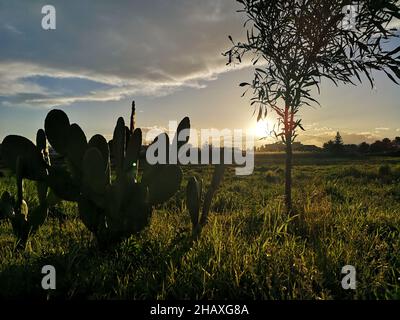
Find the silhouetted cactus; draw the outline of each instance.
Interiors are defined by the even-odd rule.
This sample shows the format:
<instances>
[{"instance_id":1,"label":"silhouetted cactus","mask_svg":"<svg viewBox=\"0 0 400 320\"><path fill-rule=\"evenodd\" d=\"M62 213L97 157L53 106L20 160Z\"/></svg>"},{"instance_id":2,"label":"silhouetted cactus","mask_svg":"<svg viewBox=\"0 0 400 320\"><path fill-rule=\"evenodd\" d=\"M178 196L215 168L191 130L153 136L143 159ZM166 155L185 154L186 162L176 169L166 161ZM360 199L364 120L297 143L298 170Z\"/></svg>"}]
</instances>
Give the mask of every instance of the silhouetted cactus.
<instances>
[{"instance_id":1,"label":"silhouetted cactus","mask_svg":"<svg viewBox=\"0 0 400 320\"><path fill-rule=\"evenodd\" d=\"M30 233L34 233L45 220L48 213L48 207L47 194L48 188L47 181L47 169L50 163L47 150L47 144L45 132L41 128L37 133L36 141L38 142L36 146L29 140L21 136L9 135L3 140L2 147L2 155L4 162L16 175L17 189L17 195L16 199L7 192L4 192L0 200L0 216L11 219L14 234L17 238L17 248L25 248ZM36 180L39 205L29 211L28 206L23 197L24 193L23 189L24 179Z\"/></svg>"},{"instance_id":2,"label":"silhouetted cactus","mask_svg":"<svg viewBox=\"0 0 400 320\"><path fill-rule=\"evenodd\" d=\"M206 224L208 220L208 216L214 194L215 194L223 178L225 167L223 164L215 165L211 183L204 197L204 200L202 204L202 181L198 180L194 177L190 178L187 185L186 192L187 205L191 220L192 224L192 236L193 240L197 240L201 233L202 229ZM201 215L199 214L201 209Z\"/></svg>"},{"instance_id":3,"label":"silhouetted cactus","mask_svg":"<svg viewBox=\"0 0 400 320\"><path fill-rule=\"evenodd\" d=\"M134 102L133 100L131 109L130 124L130 133L134 133L133 132L135 128L135 100Z\"/></svg>"},{"instance_id":4,"label":"silhouetted cactus","mask_svg":"<svg viewBox=\"0 0 400 320\"><path fill-rule=\"evenodd\" d=\"M13 216L15 212L14 210L15 202L15 201L8 191L4 191L0 199L0 220L9 218Z\"/></svg>"},{"instance_id":5,"label":"silhouetted cactus","mask_svg":"<svg viewBox=\"0 0 400 320\"><path fill-rule=\"evenodd\" d=\"M61 167L50 167L48 171L49 174L47 180L50 187L59 198L69 201L78 201L80 194L80 188L82 172L81 167L81 163L83 159L83 154L87 147L86 137L80 127L76 124L71 125L67 116L62 110L51 110L47 115L45 121L45 131L50 144L57 153L65 157L67 164L67 168Z\"/></svg>"},{"instance_id":6,"label":"silhouetted cactus","mask_svg":"<svg viewBox=\"0 0 400 320\"><path fill-rule=\"evenodd\" d=\"M142 150L142 133L140 128L134 129L134 104L133 102L130 128L126 127L123 118L118 119L111 144L101 135L94 135L88 142L84 132L77 124L71 124L66 114L60 110L53 110L48 113L45 120L45 131L39 129L36 139L36 146L28 139L18 136L7 136L2 143L2 152L5 164L16 173L18 194L15 200L8 192L3 193L0 202L0 217L10 217L14 232L18 238L21 246L25 246L29 233L33 232L42 224L48 213L48 204L54 202L54 198L78 202L79 214L83 222L95 236L101 246L119 241L144 229L149 224L153 206L164 202L174 195L180 186L183 173L177 164L149 165L145 166L141 181L138 181L139 158ZM30 211L23 197L23 179L29 179L37 182L39 206ZM51 166L47 148L46 136L55 151L64 157L67 166ZM179 133L184 129L190 128L189 118L184 118L179 125L175 138L177 143ZM111 145L116 177L111 179L110 147ZM188 138L178 144L178 148L187 142ZM166 140L169 146L169 137L165 134ZM48 187L53 191L47 195Z\"/></svg>"},{"instance_id":7,"label":"silhouetted cactus","mask_svg":"<svg viewBox=\"0 0 400 320\"><path fill-rule=\"evenodd\" d=\"M53 191L62 199L78 202L79 214L83 222L96 237L101 246L117 242L144 229L149 223L153 206L166 201L173 196L180 186L182 178L182 172L178 165L173 164L146 166L140 183L138 179L139 156L142 148L142 130L137 128L132 132L125 126L124 118L119 118L115 127L111 144L100 135L93 136L88 143L83 132L77 124L71 124L66 114L60 110L51 110L47 116L45 122L46 133L50 142L56 151L65 156L68 169L51 167L49 171L48 182ZM110 146L115 170L115 179L111 179ZM189 118L184 118L181 127L190 125ZM134 122L131 118L131 130Z\"/></svg>"}]
</instances>

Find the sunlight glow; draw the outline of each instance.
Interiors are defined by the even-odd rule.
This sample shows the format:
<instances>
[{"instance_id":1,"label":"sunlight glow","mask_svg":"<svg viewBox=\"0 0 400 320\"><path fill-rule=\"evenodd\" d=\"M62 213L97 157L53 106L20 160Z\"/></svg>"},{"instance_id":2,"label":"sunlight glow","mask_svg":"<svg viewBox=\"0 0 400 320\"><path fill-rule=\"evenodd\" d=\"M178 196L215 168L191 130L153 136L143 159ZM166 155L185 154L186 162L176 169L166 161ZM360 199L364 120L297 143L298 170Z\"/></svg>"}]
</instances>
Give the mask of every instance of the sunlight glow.
<instances>
[{"instance_id":1,"label":"sunlight glow","mask_svg":"<svg viewBox=\"0 0 400 320\"><path fill-rule=\"evenodd\" d=\"M253 133L256 138L264 138L269 137L271 136L271 132L273 129L273 125L270 119L265 119L257 122L256 123L252 130Z\"/></svg>"}]
</instances>

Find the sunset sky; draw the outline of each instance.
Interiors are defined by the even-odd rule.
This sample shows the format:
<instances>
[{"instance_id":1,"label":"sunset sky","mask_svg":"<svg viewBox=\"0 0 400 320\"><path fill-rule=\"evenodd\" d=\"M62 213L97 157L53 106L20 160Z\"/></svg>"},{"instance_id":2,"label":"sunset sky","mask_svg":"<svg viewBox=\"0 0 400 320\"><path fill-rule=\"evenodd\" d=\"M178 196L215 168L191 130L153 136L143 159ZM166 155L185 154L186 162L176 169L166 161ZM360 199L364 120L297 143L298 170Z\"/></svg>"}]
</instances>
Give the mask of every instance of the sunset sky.
<instances>
[{"instance_id":1,"label":"sunset sky","mask_svg":"<svg viewBox=\"0 0 400 320\"><path fill-rule=\"evenodd\" d=\"M137 124L142 127L168 127L168 120L179 120L186 115L191 118L192 127L201 128L235 129L255 127L257 121L249 102L250 96L241 97L242 91L238 83L251 80L253 70L245 65L238 67L227 67L222 52L229 48L228 34L239 39L243 34L244 16L236 12L239 7L234 0L184 0L114 1L99 0L41 1L12 1L0 0L0 142L8 134L19 134L33 139L37 129L42 127L46 113L53 107L64 109L72 121L80 124L89 137L96 133L111 134L117 118L121 115L128 119L131 100L135 100L137 107ZM400 135L400 88L382 75L376 75L376 88L372 90L367 82L360 86L335 87L327 82L322 84L322 93L317 97L322 107L304 108L301 114L306 131L298 139L304 143L320 145L340 131L346 143L370 142L386 137L393 138ZM53 4L57 11L57 29L46 31L41 28L41 7L47 4ZM275 119L272 114L268 121L271 125Z\"/></svg>"}]
</instances>

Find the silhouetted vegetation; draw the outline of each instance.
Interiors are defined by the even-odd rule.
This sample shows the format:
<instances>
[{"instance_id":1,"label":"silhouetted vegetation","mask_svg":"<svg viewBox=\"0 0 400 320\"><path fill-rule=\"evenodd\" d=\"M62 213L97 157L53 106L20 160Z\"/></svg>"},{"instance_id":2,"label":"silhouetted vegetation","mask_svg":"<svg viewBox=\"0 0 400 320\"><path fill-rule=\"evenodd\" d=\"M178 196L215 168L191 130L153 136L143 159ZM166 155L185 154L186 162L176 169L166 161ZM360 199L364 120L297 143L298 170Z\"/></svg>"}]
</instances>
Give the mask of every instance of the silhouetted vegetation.
<instances>
[{"instance_id":1,"label":"silhouetted vegetation","mask_svg":"<svg viewBox=\"0 0 400 320\"><path fill-rule=\"evenodd\" d=\"M333 156L348 155L377 155L400 156L400 137L396 137L392 140L385 138L381 140L378 140L371 144L364 142L357 144L345 144L339 132L337 132L335 138L324 143L322 148L314 145L305 145L300 142L294 142L292 145L294 152L319 153L323 152ZM255 148L255 152L285 152L285 144L278 140L277 142L260 146Z\"/></svg>"},{"instance_id":2,"label":"silhouetted vegetation","mask_svg":"<svg viewBox=\"0 0 400 320\"><path fill-rule=\"evenodd\" d=\"M400 299L400 239L400 159L389 156L400 152L400 137L383 139L372 143L346 144L339 132L320 148L295 141L299 130L304 130L298 117L301 107L317 102L311 93L313 88L319 91L322 77L336 83L351 84L363 74L373 87L372 72L382 71L395 83L400 76L399 47L389 49L383 44L396 35L388 26L392 19L400 16L398 1L310 0L239 0L248 19L245 25L248 30L245 42L232 42L232 48L225 53L229 63L241 62L245 55L251 54L255 68L253 81L240 84L252 91L251 105L255 105L259 120L272 111L278 115L279 125L275 135L281 141L257 148L254 174L238 177L231 166L181 166L177 163L149 164L143 156L142 133L135 125L135 106L133 102L129 128L119 117L111 142L99 134L88 139L79 125L70 122L65 112L54 109L47 114L44 129L38 130L35 144L25 137L10 135L3 140L0 156L10 173L0 179L0 298L24 297L47 299L251 299ZM166 133L160 134L151 145L161 141L166 150L177 152L189 139L177 141L179 133L191 127L187 117L180 122L172 145ZM45 291L40 286L41 267L46 264L54 265L57 271L57 290ZM343 290L341 268L349 263L357 269L357 290ZM344 17L343 6L360 4L356 29L340 27ZM58 155L58 162L53 162L47 139ZM210 181L208 188L203 187L203 181ZM345 157L354 154L374 156ZM280 155L267 152L285 152Z\"/></svg>"},{"instance_id":3,"label":"silhouetted vegetation","mask_svg":"<svg viewBox=\"0 0 400 320\"><path fill-rule=\"evenodd\" d=\"M253 176L236 177L233 168L226 168L224 180L210 208L209 221L204 227L200 238L191 246L192 223L185 205L187 177L201 177L206 181L212 181L213 166L184 167L184 181L181 188L170 201L154 209L149 225L137 236L133 236L106 252L99 252L92 234L79 217L79 210L75 203L62 201L58 208L68 216L62 224L50 216L29 240L26 251L14 251L15 241L11 224L4 220L0 222L0 298L73 299L400 299L399 273L400 261L398 253L400 246L400 161L392 158L320 159L316 154L306 154L295 157L293 193L293 202L298 216L289 219L285 213L282 183L284 179L284 168L281 164L284 155L258 154L256 158L256 167ZM57 271L57 290L46 291L41 288L41 267L46 264L54 265ZM357 290L343 290L340 283L343 276L340 272L343 266L353 262L357 269ZM14 178L1 178L0 193L6 190L15 191ZM34 184L28 181L26 185L26 196L31 202L37 199Z\"/></svg>"},{"instance_id":4,"label":"silhouetted vegetation","mask_svg":"<svg viewBox=\"0 0 400 320\"><path fill-rule=\"evenodd\" d=\"M400 137L396 137L392 140L385 138L381 140L378 140L371 144L366 143L368 142L363 142L357 145L355 144L344 144L343 140L339 132L338 132L334 140L330 140L323 145L323 150L333 155L355 154L372 155L400 155Z\"/></svg>"},{"instance_id":5,"label":"silhouetted vegetation","mask_svg":"<svg viewBox=\"0 0 400 320\"><path fill-rule=\"evenodd\" d=\"M266 144L256 148L256 152L285 152L286 148L285 144L281 141L280 141L270 144ZM293 152L321 152L323 149L314 145L305 145L300 142L294 142L292 145Z\"/></svg>"},{"instance_id":6,"label":"silhouetted vegetation","mask_svg":"<svg viewBox=\"0 0 400 320\"><path fill-rule=\"evenodd\" d=\"M383 43L389 39L397 37L396 30L388 27L389 23L399 15L399 5L397 0L376 1L360 0L336 0L332 1L316 0L297 1L289 0L270 1L264 0L237 0L243 7L238 11L244 13L247 19L244 25L247 35L245 41L234 42L231 36L232 47L224 53L228 60L228 64L241 63L248 54L255 67L252 82L244 82L239 85L248 88L252 93L251 104L257 108L257 121L266 116L269 110L277 115L279 123L277 135L286 146L285 179L285 195L287 212L291 214L292 204L291 197L292 175L292 144L297 136L297 130L303 130L298 113L302 106L319 102L311 95L312 89L320 90L321 79L326 78L336 84L354 84L355 77L362 83L361 74L365 75L373 88L374 84L372 72L383 71L394 83L400 76L400 62L397 55L400 50L400 46L390 50ZM343 10L347 4L356 6L358 10L354 25L344 24L346 14Z\"/></svg>"}]
</instances>

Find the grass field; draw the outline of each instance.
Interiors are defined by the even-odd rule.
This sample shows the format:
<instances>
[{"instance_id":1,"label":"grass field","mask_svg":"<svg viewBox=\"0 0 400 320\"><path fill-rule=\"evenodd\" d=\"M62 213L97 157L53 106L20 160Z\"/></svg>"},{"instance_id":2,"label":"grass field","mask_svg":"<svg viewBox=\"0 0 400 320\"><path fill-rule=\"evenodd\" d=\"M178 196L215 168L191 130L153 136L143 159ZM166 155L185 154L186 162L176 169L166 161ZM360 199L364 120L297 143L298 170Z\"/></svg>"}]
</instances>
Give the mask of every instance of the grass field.
<instances>
[{"instance_id":1,"label":"grass field","mask_svg":"<svg viewBox=\"0 0 400 320\"><path fill-rule=\"evenodd\" d=\"M64 202L57 208L67 216L61 221L52 215L31 239L25 252L14 251L15 241L10 223L4 220L0 225L0 298L25 297L74 299L78 298L135 299L155 298L160 299L180 298L205 299L400 299L400 159L392 158L331 159L295 155L293 196L296 216L290 218L284 214L282 155L257 155L254 175L243 177L235 177L233 168L228 169L222 186L214 200L209 222L197 243L190 243L190 219L185 206L184 182L180 191L174 198L154 212L150 226L139 237L132 237L111 251L101 252L96 249L92 236L77 217L76 204ZM47 264L55 265L57 273L57 290L44 291L41 287L41 267ZM357 290L344 290L341 286L341 268L346 265L355 265L357 272ZM184 168L186 178L196 175L209 183L211 168ZM16 192L13 177L0 178L0 194L5 190ZM33 186L27 184L27 204L37 201L29 191Z\"/></svg>"}]
</instances>

